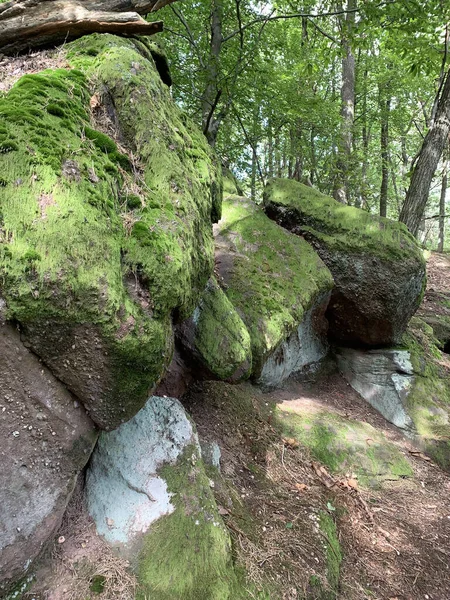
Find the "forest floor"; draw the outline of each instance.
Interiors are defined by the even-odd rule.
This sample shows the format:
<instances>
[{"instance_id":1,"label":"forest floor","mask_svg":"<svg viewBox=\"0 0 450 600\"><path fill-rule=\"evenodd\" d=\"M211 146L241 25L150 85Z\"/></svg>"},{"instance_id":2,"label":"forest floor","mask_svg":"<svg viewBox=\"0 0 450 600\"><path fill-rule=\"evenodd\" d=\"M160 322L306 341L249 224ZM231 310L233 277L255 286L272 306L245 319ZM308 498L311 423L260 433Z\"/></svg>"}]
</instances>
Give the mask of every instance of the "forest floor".
<instances>
[{"instance_id":1,"label":"forest floor","mask_svg":"<svg viewBox=\"0 0 450 600\"><path fill-rule=\"evenodd\" d=\"M218 382L195 383L183 402L196 423L201 441L217 442L221 450L221 475L210 471L220 511L232 537L235 560L247 572L248 598L273 600L450 600L450 475L439 468L355 392L333 368L315 380L288 380L282 388L266 393L248 383L234 386ZM85 600L89 597L101 600L125 600L133 598L136 582L125 563L114 557L108 547L97 536L92 522L81 505L81 491L72 502L59 536L63 543L55 543L34 587L25 598L39 600ZM326 412L350 424L367 424L383 434L410 466L410 476L382 477L375 486L366 487L353 471L337 473L315 457L307 447L286 436L280 425L280 409L299 414ZM429 280L422 310L430 312L438 295L450 289L450 258L433 254L428 261ZM92 583L98 577L106 583L101 594L92 593ZM318 527L324 516L332 528ZM319 587L311 585L315 581L321 582Z\"/></svg>"},{"instance_id":2,"label":"forest floor","mask_svg":"<svg viewBox=\"0 0 450 600\"><path fill-rule=\"evenodd\" d=\"M215 400L214 384L201 384L188 397L187 407L195 420L201 437L218 442L222 450L223 478L241 492L241 500L254 526L248 530L243 525L242 510L235 517L231 508L224 518L234 538L237 556L256 583L273 582L283 600L315 597L310 587L311 574L324 573L317 530L310 530L309 521L326 508L335 521L342 556L337 597L342 600L450 600L450 475L437 466L354 391L335 370L313 381L288 380L281 389L265 394L247 386L254 412L252 418L241 419L242 414L231 411L229 398L237 393L230 385L223 402ZM367 423L383 434L401 453L412 469L412 476L382 480L375 488L360 486L354 473L331 474L326 464L319 465L304 446L292 444L292 440L283 438L273 416L280 405L297 414L325 411L351 423ZM428 313L441 311L439 300L450 291L450 257L433 253L428 260L428 284L421 311ZM218 500L226 502L227 491L218 487ZM208 400L208 412L203 409Z\"/></svg>"}]
</instances>

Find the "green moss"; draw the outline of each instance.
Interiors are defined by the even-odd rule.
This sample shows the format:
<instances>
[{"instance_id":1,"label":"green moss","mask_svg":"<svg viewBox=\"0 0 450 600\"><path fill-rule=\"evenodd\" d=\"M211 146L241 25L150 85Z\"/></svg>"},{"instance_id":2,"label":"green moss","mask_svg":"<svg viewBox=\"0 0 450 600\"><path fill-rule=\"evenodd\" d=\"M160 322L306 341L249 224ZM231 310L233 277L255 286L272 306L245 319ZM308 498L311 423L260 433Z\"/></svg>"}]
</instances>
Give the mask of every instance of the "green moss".
<instances>
[{"instance_id":1,"label":"green moss","mask_svg":"<svg viewBox=\"0 0 450 600\"><path fill-rule=\"evenodd\" d=\"M213 375L222 380L230 380L237 381L245 379L250 376L252 361L250 336L245 325L228 299L215 280L211 278L194 313L193 319L195 327L194 345L201 358L202 362Z\"/></svg>"},{"instance_id":2,"label":"green moss","mask_svg":"<svg viewBox=\"0 0 450 600\"><path fill-rule=\"evenodd\" d=\"M96 594L100 594L103 593L105 587L106 581L106 577L102 575L95 575L92 579L91 581L90 590L91 591Z\"/></svg>"},{"instance_id":3,"label":"green moss","mask_svg":"<svg viewBox=\"0 0 450 600\"><path fill-rule=\"evenodd\" d=\"M425 265L424 259L415 239L403 224L371 214L360 209L344 205L312 188L293 180L285 179L272 179L268 184L264 193L264 204L270 213L270 205L281 207L284 211L284 220L294 218L296 223L301 224L301 231L309 234L323 242L333 251L343 250L358 253L370 253L384 260L403 259L411 260L412 256Z\"/></svg>"},{"instance_id":4,"label":"green moss","mask_svg":"<svg viewBox=\"0 0 450 600\"><path fill-rule=\"evenodd\" d=\"M404 337L404 343L410 354L415 376L413 384L406 400L406 409L414 424L421 443L425 451L441 466L447 470L450 470L450 374L440 350L432 328L420 318L415 317L412 321L407 333Z\"/></svg>"},{"instance_id":5,"label":"green moss","mask_svg":"<svg viewBox=\"0 0 450 600\"><path fill-rule=\"evenodd\" d=\"M134 210L140 208L142 208L142 201L140 197L136 195L132 194L130 194L126 196L126 205L128 210Z\"/></svg>"},{"instance_id":6,"label":"green moss","mask_svg":"<svg viewBox=\"0 0 450 600\"><path fill-rule=\"evenodd\" d=\"M174 466L165 466L159 473L166 481L175 509L171 515L162 518L145 538L145 545L140 556L139 579L141 590L138 594L139 600L149 597L155 600L233 600L243 598L231 560L231 550L229 537L220 517L205 473L197 451L193 446L186 449L181 459Z\"/></svg>"},{"instance_id":7,"label":"green moss","mask_svg":"<svg viewBox=\"0 0 450 600\"><path fill-rule=\"evenodd\" d=\"M326 551L328 590L324 590L321 596L323 600L334 600L338 594L340 571L340 567L342 560L342 555L336 525L329 513L321 510L319 517L319 527L326 541Z\"/></svg>"},{"instance_id":8,"label":"green moss","mask_svg":"<svg viewBox=\"0 0 450 600\"><path fill-rule=\"evenodd\" d=\"M314 459L325 465L332 473L343 474L350 472L357 475L359 483L366 487L377 487L385 479L410 477L414 474L409 463L393 444L386 439L384 435L365 422L347 420L334 413L322 411L317 412L301 411L282 405L277 408L277 417L282 428L287 436L296 438L303 445L309 449Z\"/></svg>"},{"instance_id":9,"label":"green moss","mask_svg":"<svg viewBox=\"0 0 450 600\"><path fill-rule=\"evenodd\" d=\"M265 359L301 322L305 311L310 308L316 299L330 290L333 284L331 274L309 244L300 238L289 233L267 218L262 210L244 198L230 196L223 202L223 218L219 225L218 248L224 243L231 248L230 257L233 262L231 273L227 282L226 294L241 316L250 333L253 359L253 373L258 377Z\"/></svg>"},{"instance_id":10,"label":"green moss","mask_svg":"<svg viewBox=\"0 0 450 600\"><path fill-rule=\"evenodd\" d=\"M152 209L149 205L140 214L141 229L140 234L133 230L124 260L132 272L137 269L148 282L156 282L151 291L157 307L161 305L176 309L180 318L186 318L194 309L213 268L213 244L211 222L220 214L221 192L221 173L203 135L180 112L171 99L169 91L163 86L154 65L142 56L140 43L107 35L94 35L68 45L68 59L75 65L81 66L90 74L94 74L100 88L114 90L115 106L125 142L144 166L144 178L151 200L157 203L158 209ZM149 252L142 253L142 244L147 245ZM96 47L96 57L92 56L92 47Z\"/></svg>"}]
</instances>

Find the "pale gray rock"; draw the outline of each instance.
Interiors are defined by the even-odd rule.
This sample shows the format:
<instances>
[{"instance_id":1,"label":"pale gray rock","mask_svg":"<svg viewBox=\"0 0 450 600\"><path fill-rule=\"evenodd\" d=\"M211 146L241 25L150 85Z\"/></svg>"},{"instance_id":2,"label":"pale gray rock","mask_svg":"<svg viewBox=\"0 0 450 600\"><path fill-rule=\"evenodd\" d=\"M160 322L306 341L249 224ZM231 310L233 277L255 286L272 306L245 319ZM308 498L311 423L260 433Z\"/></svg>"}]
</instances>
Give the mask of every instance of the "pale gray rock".
<instances>
[{"instance_id":1,"label":"pale gray rock","mask_svg":"<svg viewBox=\"0 0 450 600\"><path fill-rule=\"evenodd\" d=\"M326 357L329 347L324 332L324 327L318 327L317 322L326 322L323 313L328 303L329 294L325 294L316 301L313 307L306 311L303 320L298 327L287 339L283 341L272 355L265 362L257 383L265 387L276 387L291 375L307 372L314 372L320 365L322 360Z\"/></svg>"},{"instance_id":2,"label":"pale gray rock","mask_svg":"<svg viewBox=\"0 0 450 600\"><path fill-rule=\"evenodd\" d=\"M159 469L166 465L175 464L187 447L193 445L199 450L198 440L192 424L179 401L173 398L153 396L132 419L115 430L101 435L86 476L86 494L88 510L96 523L97 531L111 544L123 548L125 552L137 543L153 522L175 510L165 481L158 473Z\"/></svg>"},{"instance_id":3,"label":"pale gray rock","mask_svg":"<svg viewBox=\"0 0 450 600\"><path fill-rule=\"evenodd\" d=\"M406 400L414 382L414 374L409 352L405 350L387 349L371 350L367 351L349 348L339 348L336 352L338 368L353 388L390 422L406 432L414 433L415 428L412 420L407 411Z\"/></svg>"}]
</instances>

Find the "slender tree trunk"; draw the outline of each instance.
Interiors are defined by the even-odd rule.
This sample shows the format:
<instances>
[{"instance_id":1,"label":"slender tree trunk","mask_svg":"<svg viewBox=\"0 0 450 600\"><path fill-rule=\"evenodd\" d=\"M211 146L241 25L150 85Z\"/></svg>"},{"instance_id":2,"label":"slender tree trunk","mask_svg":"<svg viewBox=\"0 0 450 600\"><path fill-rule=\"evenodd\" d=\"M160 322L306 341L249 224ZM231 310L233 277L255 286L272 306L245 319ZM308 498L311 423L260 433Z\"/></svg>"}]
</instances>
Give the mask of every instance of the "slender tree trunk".
<instances>
[{"instance_id":1,"label":"slender tree trunk","mask_svg":"<svg viewBox=\"0 0 450 600\"><path fill-rule=\"evenodd\" d=\"M267 174L269 178L273 178L274 174L274 157L273 138L272 123L269 118L268 127L268 163Z\"/></svg>"},{"instance_id":2,"label":"slender tree trunk","mask_svg":"<svg viewBox=\"0 0 450 600\"><path fill-rule=\"evenodd\" d=\"M341 22L342 32L341 43L344 55L342 61L341 109L341 136L333 195L335 199L342 203L349 203L349 184L348 180L350 168L350 159L352 151L355 98L355 60L351 46L351 35L355 19L355 12L350 12ZM357 0L347 0L347 10L352 10L356 8L357 4Z\"/></svg>"},{"instance_id":3,"label":"slender tree trunk","mask_svg":"<svg viewBox=\"0 0 450 600\"><path fill-rule=\"evenodd\" d=\"M439 231L438 246L437 251L442 253L444 249L444 245L445 215L446 197L448 178L449 158L448 153L449 155L448 146L447 148L447 155L444 159L443 164L443 169L441 189L439 209Z\"/></svg>"},{"instance_id":4,"label":"slender tree trunk","mask_svg":"<svg viewBox=\"0 0 450 600\"><path fill-rule=\"evenodd\" d=\"M220 56L223 39L222 32L223 10L222 0L212 0L211 13L211 28L210 43L208 63L206 67L206 86L201 98L202 114L202 129L210 145L215 147L219 127L222 120L222 116L215 117L214 114L221 92L218 86Z\"/></svg>"},{"instance_id":5,"label":"slender tree trunk","mask_svg":"<svg viewBox=\"0 0 450 600\"><path fill-rule=\"evenodd\" d=\"M381 153L382 175L380 194L380 216L387 217L388 190L389 174L389 117L391 98L384 98L384 92L380 88L381 129L380 146Z\"/></svg>"},{"instance_id":6,"label":"slender tree trunk","mask_svg":"<svg viewBox=\"0 0 450 600\"><path fill-rule=\"evenodd\" d=\"M450 69L446 75L445 81L439 101L435 119L423 142L416 165L413 172L410 185L398 220L406 224L413 236L417 234L428 198L431 183L442 153L448 141L450 130Z\"/></svg>"}]
</instances>

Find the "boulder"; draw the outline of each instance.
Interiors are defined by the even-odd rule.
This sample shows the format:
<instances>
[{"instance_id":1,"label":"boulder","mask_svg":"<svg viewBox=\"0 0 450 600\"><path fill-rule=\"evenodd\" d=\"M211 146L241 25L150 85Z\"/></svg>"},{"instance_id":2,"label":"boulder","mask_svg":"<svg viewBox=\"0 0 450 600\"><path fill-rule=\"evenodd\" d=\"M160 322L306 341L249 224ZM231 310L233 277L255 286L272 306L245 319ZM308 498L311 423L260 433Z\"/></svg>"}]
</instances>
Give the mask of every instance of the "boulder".
<instances>
[{"instance_id":1,"label":"boulder","mask_svg":"<svg viewBox=\"0 0 450 600\"><path fill-rule=\"evenodd\" d=\"M225 600L239 597L232 591L237 581L232 566L229 536L219 515L202 462L199 442L193 425L178 400L164 397L151 397L141 411L115 431L101 434L86 477L87 508L95 521L98 533L122 554L130 557L138 574L142 595L177 600Z\"/></svg>"},{"instance_id":2,"label":"boulder","mask_svg":"<svg viewBox=\"0 0 450 600\"><path fill-rule=\"evenodd\" d=\"M55 375L81 400L98 426L111 430L134 415L143 405L170 363L173 347L172 321L187 318L193 311L214 268L212 222L220 216L221 173L202 134L175 106L155 67L150 50L140 41L99 34L88 36L64 47L73 69L56 69L22 77L0 101L0 186L1 228L9 233L0 248L0 271L8 318L20 324L24 339Z\"/></svg>"},{"instance_id":3,"label":"boulder","mask_svg":"<svg viewBox=\"0 0 450 600\"><path fill-rule=\"evenodd\" d=\"M441 352L431 327L420 318L414 316L403 339L403 346L396 349L366 351L341 348L337 350L337 361L342 374L356 390L389 421L401 429L407 436L411 438L444 469L450 470L450 362L447 355Z\"/></svg>"},{"instance_id":4,"label":"boulder","mask_svg":"<svg viewBox=\"0 0 450 600\"><path fill-rule=\"evenodd\" d=\"M316 250L333 275L334 286L327 314L330 325L330 335L341 343L372 346L396 344L400 341L410 319L420 304L426 278L424 258L414 238L402 224L370 214L357 208L345 206L309 187L292 180L274 179L267 184L264 195L264 209L267 215L288 230L306 239Z\"/></svg>"},{"instance_id":5,"label":"boulder","mask_svg":"<svg viewBox=\"0 0 450 600\"><path fill-rule=\"evenodd\" d=\"M192 316L181 325L178 330L178 335L183 345L186 354L197 361L206 374L207 378L216 378L234 383L248 378L251 372L252 360L250 337L247 328L215 278L210 278L199 302Z\"/></svg>"},{"instance_id":6,"label":"boulder","mask_svg":"<svg viewBox=\"0 0 450 600\"><path fill-rule=\"evenodd\" d=\"M408 413L407 398L414 382L414 372L409 351L400 349L380 349L367 351L348 348L338 348L335 353L339 370L354 389L390 422L411 435L415 430L413 422Z\"/></svg>"},{"instance_id":7,"label":"boulder","mask_svg":"<svg viewBox=\"0 0 450 600\"><path fill-rule=\"evenodd\" d=\"M82 406L21 342L17 328L2 321L0 328L0 463L0 591L25 574L46 543L55 533L59 526L79 473L86 464L97 438L96 428Z\"/></svg>"},{"instance_id":8,"label":"boulder","mask_svg":"<svg viewBox=\"0 0 450 600\"><path fill-rule=\"evenodd\" d=\"M240 315L250 334L253 364L252 375L261 384L269 386L277 385L292 373L314 367L327 352L326 332L327 324L324 314L328 303L332 282L331 274L314 250L303 240L290 234L266 217L261 209L246 198L228 195L223 204L223 218L215 228L216 244L216 266L221 279L221 284L228 298Z\"/></svg>"}]
</instances>

